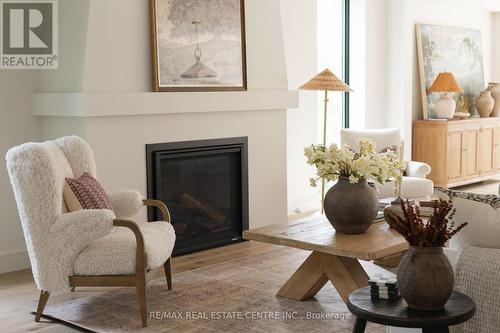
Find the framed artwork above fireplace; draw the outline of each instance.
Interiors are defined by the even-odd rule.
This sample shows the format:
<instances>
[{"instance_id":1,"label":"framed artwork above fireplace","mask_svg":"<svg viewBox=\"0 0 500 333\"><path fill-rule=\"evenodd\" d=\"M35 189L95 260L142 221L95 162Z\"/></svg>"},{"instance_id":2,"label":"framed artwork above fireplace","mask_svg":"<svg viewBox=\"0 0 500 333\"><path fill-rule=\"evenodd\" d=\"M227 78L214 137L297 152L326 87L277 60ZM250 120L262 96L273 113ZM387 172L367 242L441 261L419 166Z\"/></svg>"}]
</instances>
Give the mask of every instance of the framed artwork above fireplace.
<instances>
[{"instance_id":1,"label":"framed artwork above fireplace","mask_svg":"<svg viewBox=\"0 0 500 333\"><path fill-rule=\"evenodd\" d=\"M151 0L152 59L153 71L153 91L229 91L246 90L245 24L244 19L244 0Z\"/></svg>"}]
</instances>

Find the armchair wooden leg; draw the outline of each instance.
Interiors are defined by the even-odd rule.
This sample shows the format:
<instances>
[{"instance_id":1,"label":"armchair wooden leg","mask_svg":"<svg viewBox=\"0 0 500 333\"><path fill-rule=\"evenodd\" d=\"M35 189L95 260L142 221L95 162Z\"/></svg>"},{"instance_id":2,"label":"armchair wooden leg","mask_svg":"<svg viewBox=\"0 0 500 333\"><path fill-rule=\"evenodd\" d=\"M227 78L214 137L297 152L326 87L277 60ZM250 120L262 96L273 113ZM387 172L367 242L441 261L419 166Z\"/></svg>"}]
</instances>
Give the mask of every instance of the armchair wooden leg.
<instances>
[{"instance_id":1,"label":"armchair wooden leg","mask_svg":"<svg viewBox=\"0 0 500 333\"><path fill-rule=\"evenodd\" d=\"M164 263L164 267L168 290L172 290L172 284L171 261L171 257Z\"/></svg>"},{"instance_id":2,"label":"armchair wooden leg","mask_svg":"<svg viewBox=\"0 0 500 333\"><path fill-rule=\"evenodd\" d=\"M35 317L35 322L39 322L40 319L47 302L50 295L51 294L47 291L41 290L41 291L38 303L37 310Z\"/></svg>"},{"instance_id":3,"label":"armchair wooden leg","mask_svg":"<svg viewBox=\"0 0 500 333\"><path fill-rule=\"evenodd\" d=\"M138 278L137 281L137 285L136 285L138 297L139 307L142 324L143 327L147 327L147 303L146 288L146 284L145 279Z\"/></svg>"}]
</instances>

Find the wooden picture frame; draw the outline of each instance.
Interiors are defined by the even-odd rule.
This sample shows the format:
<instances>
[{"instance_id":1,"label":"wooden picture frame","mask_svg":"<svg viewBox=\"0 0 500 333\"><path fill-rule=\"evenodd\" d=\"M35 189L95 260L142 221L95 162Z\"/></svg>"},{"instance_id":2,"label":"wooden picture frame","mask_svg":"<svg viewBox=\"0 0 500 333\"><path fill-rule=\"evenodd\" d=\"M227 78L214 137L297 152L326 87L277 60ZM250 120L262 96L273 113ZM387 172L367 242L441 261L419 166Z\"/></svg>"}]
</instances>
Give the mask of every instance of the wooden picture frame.
<instances>
[{"instance_id":1,"label":"wooden picture frame","mask_svg":"<svg viewBox=\"0 0 500 333\"><path fill-rule=\"evenodd\" d=\"M244 0L226 0L232 9L231 13L236 15L234 9L235 3L239 5L238 18L232 16L232 20L227 20L233 23L231 28L236 28L235 21L239 21L239 33L228 34L229 38L223 48L218 50L241 50L241 56L230 57L226 58L229 66L224 67L220 62L220 53L211 61L202 53L203 47L213 51L216 42L223 46L224 41L220 37L207 40L209 33L205 32L205 41L199 42L199 28L203 24L202 19L198 20L196 15L190 16L196 18L191 21L187 18L179 24L184 24L184 29L189 23L193 24L193 32L190 38L196 42L188 41L182 45L170 49L164 44L169 42L168 38L160 39L160 34L165 35L165 31L172 28L162 28L162 25L170 15L171 1L192 3L191 7L196 7L196 0L150 0L151 26L151 48L152 70L153 92L178 92L243 91L247 90L246 57L245 24L245 17ZM181 67L180 63L186 63L188 58L187 48L192 48L190 62L192 66L182 66L184 72L180 72ZM203 18L208 21L210 17L210 11L203 11ZM157 7L160 5L165 6L170 5L169 9ZM175 61L165 60L166 55ZM182 15L187 15L184 5ZM181 14L173 16L177 21ZM204 73L209 76L200 77L200 73ZM165 49L169 49L171 53L165 54ZM161 11L162 17L160 22L158 16ZM203 5L207 4L212 0L206 0ZM201 61L199 60L207 60L207 65ZM170 13L165 18L165 12ZM214 11L213 14L221 14ZM223 75L217 75L220 71Z\"/></svg>"}]
</instances>

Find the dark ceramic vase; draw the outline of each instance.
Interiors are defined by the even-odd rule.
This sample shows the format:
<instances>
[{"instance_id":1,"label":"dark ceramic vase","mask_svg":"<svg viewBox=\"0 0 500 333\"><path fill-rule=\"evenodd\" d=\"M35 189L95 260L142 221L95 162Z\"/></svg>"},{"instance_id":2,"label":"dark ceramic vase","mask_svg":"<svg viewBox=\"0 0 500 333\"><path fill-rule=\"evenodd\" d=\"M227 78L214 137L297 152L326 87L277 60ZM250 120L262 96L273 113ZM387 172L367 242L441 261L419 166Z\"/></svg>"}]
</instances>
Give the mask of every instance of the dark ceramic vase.
<instances>
[{"instance_id":1,"label":"dark ceramic vase","mask_svg":"<svg viewBox=\"0 0 500 333\"><path fill-rule=\"evenodd\" d=\"M454 276L452 267L448 259L443 252L443 247L419 247L411 246L402 259L398 270L397 281L401 295L407 303L409 308L420 310L438 310L442 309L452 293L454 282Z\"/></svg>"},{"instance_id":2,"label":"dark ceramic vase","mask_svg":"<svg viewBox=\"0 0 500 333\"><path fill-rule=\"evenodd\" d=\"M354 184L349 183L348 177L339 177L338 182L331 188L327 192L324 199L324 210L327 218L337 232L352 234L365 233L377 216L379 199L375 190L369 186L365 179L361 179L358 183Z\"/></svg>"}]
</instances>

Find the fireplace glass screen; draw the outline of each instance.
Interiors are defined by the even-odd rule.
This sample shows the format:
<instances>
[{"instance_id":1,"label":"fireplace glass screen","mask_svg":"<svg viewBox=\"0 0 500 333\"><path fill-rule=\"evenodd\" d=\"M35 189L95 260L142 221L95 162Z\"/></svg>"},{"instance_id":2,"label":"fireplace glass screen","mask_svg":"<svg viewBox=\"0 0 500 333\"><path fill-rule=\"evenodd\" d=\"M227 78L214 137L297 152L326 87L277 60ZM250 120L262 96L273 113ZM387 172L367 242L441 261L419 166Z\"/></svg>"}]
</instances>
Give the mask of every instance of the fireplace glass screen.
<instances>
[{"instance_id":1,"label":"fireplace glass screen","mask_svg":"<svg viewBox=\"0 0 500 333\"><path fill-rule=\"evenodd\" d=\"M223 139L147 145L148 155L148 195L165 203L170 210L172 223L176 232L177 237L174 255L182 254L236 242L242 240L242 231L248 228L246 145L246 138ZM150 209L148 216L150 221L161 219L155 209Z\"/></svg>"}]
</instances>

